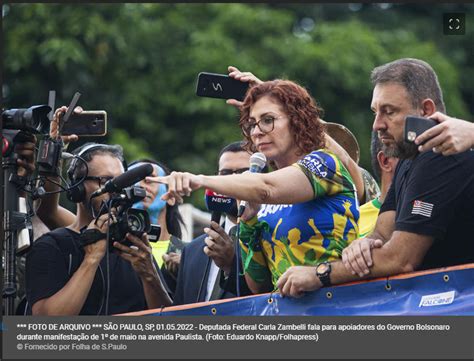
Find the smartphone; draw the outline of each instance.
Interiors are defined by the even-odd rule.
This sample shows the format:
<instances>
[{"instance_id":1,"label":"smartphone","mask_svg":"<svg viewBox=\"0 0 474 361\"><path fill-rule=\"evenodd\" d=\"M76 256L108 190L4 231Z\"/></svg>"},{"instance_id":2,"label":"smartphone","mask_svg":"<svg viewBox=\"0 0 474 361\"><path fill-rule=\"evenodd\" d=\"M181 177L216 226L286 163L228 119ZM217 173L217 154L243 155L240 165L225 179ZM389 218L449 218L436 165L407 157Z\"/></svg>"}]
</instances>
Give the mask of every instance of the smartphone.
<instances>
[{"instance_id":1,"label":"smartphone","mask_svg":"<svg viewBox=\"0 0 474 361\"><path fill-rule=\"evenodd\" d=\"M418 136L427 130L438 124L435 120L427 118L414 116L407 116L406 119L404 135L407 142L414 142L417 136Z\"/></svg>"},{"instance_id":2,"label":"smartphone","mask_svg":"<svg viewBox=\"0 0 474 361\"><path fill-rule=\"evenodd\" d=\"M196 96L226 99L235 99L241 101L243 100L249 87L249 83L240 81L223 74L217 74L205 72L198 73L198 79L196 91Z\"/></svg>"},{"instance_id":3,"label":"smartphone","mask_svg":"<svg viewBox=\"0 0 474 361\"><path fill-rule=\"evenodd\" d=\"M75 134L79 136L105 136L107 133L107 115L106 111L102 110L94 110L92 111L83 111L79 113L72 112L70 116L68 121L64 123L61 134L64 135L68 135Z\"/></svg>"}]
</instances>

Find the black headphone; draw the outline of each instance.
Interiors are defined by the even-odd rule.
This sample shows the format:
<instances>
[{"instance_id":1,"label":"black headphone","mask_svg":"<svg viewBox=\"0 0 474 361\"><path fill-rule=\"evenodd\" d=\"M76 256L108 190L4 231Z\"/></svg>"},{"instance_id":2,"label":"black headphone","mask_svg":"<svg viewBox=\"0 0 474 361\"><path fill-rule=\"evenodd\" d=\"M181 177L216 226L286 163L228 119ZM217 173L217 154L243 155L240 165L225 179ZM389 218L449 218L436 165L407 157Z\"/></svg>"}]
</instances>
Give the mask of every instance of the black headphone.
<instances>
[{"instance_id":1,"label":"black headphone","mask_svg":"<svg viewBox=\"0 0 474 361\"><path fill-rule=\"evenodd\" d=\"M66 193L67 199L74 203L80 203L84 201L86 197L86 193L85 188L83 182L81 182L72 188L71 186L78 182L74 175L78 166L78 162L81 162L81 157L87 153L93 150L98 149L107 149L108 145L102 144L93 143L85 146L75 155L70 164L67 171L67 175L70 185ZM127 170L127 164L123 159L122 163L125 171Z\"/></svg>"}]
</instances>

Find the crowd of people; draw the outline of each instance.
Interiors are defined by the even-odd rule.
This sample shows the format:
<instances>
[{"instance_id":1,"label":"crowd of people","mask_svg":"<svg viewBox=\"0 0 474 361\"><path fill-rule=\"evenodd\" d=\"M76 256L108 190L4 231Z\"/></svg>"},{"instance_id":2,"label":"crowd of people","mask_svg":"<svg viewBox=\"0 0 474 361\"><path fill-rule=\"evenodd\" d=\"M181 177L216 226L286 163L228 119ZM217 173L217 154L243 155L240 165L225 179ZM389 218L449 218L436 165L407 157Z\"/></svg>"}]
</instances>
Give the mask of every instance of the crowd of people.
<instances>
[{"instance_id":1,"label":"crowd of people","mask_svg":"<svg viewBox=\"0 0 474 361\"><path fill-rule=\"evenodd\" d=\"M44 197L37 209L38 218L51 230L36 239L26 257L25 296L20 312L35 315L107 315L276 291L283 296L298 297L321 288L348 282L427 269L474 262L474 245L469 229L474 213L474 124L447 115L437 75L429 64L417 59L399 59L375 68L372 72L373 95L370 107L375 115L370 146L374 179L358 163L358 157L344 140L330 132L330 123L323 121L321 107L305 88L290 80L262 81L252 74L229 66L229 76L251 85L243 101L227 100L240 111L239 125L244 139L227 145L220 151L216 175L197 175L185 172L170 172L164 163L149 159L141 159L126 165L120 145L89 143L73 151L74 156L66 172L72 186L67 197L78 206L75 214L62 207L57 194ZM111 179L142 164L151 164L154 172L139 183L145 190L147 196L133 207L147 211L153 223L161 225L160 237L152 243L145 233L141 238L127 232L127 242L107 243L108 228L116 221L113 213L100 215L100 208L110 195L90 196ZM187 244L181 241L182 218L178 206L195 190L205 188L247 203L242 215L237 218L237 208L226 213L224 223L211 222L201 235ZM404 139L405 118L410 115L434 119L439 123L410 142ZM248 173L250 157L256 151L266 156L268 169L261 173ZM31 144L19 149L19 168L24 172L33 172ZM54 114L50 135L58 138L57 127L67 107L60 107ZM47 186L54 190L59 178L53 176ZM66 144L78 140L75 135L63 138Z\"/></svg>"}]
</instances>

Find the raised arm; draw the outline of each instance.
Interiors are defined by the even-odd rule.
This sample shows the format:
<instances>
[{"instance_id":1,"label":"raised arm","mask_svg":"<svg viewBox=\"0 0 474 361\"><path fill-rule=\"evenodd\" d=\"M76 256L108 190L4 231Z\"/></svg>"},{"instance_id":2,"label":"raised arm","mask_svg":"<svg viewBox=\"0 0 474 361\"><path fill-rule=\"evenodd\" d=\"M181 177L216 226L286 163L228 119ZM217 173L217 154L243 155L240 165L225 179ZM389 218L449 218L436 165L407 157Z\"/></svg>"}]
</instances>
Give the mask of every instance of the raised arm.
<instances>
[{"instance_id":1,"label":"raised arm","mask_svg":"<svg viewBox=\"0 0 474 361\"><path fill-rule=\"evenodd\" d=\"M60 193L55 193L61 188L57 185L61 182L60 177L51 175L47 177L44 187L46 192L54 192L46 195L41 199L37 212L38 217L44 222L49 229L53 230L61 227L65 227L73 223L77 216L65 208L59 205ZM55 110L53 119L51 123L50 136L52 138L58 138L58 126L60 121L61 115L67 111L67 107L63 106ZM63 136L62 138L65 145L78 140L78 135L71 135L69 136ZM80 112L83 108L77 107L74 112ZM62 160L60 160L59 169L62 167Z\"/></svg>"},{"instance_id":2,"label":"raised arm","mask_svg":"<svg viewBox=\"0 0 474 361\"><path fill-rule=\"evenodd\" d=\"M422 152L432 150L436 153L441 153L446 156L466 151L473 147L474 147L474 123L451 117L439 112L435 112L430 118L441 123L423 133L416 138L415 143L419 145L419 151Z\"/></svg>"},{"instance_id":3,"label":"raised arm","mask_svg":"<svg viewBox=\"0 0 474 361\"><path fill-rule=\"evenodd\" d=\"M283 204L298 203L308 201L314 198L314 193L311 185L307 177L301 170L296 167L291 166L266 174L259 174L253 173L237 174L225 176L217 176L195 175L190 173L172 172L170 176L164 177L147 177L147 181L164 183L168 185L168 190L163 199L167 200L171 198L176 198L181 203L183 195L189 196L192 191L205 187L214 190L215 192L246 201L263 204Z\"/></svg>"}]
</instances>

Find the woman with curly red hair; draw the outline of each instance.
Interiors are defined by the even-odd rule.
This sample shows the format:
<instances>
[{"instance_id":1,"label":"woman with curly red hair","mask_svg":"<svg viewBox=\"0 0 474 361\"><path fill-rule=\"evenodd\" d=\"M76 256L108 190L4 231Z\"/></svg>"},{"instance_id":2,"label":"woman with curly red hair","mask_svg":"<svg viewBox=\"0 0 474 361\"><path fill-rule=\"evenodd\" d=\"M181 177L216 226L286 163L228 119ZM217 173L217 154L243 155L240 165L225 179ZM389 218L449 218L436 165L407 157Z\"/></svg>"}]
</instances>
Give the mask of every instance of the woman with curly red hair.
<instances>
[{"instance_id":1,"label":"woman with curly red hair","mask_svg":"<svg viewBox=\"0 0 474 361\"><path fill-rule=\"evenodd\" d=\"M246 140L246 149L263 153L276 170L266 174L247 173L224 176L208 176L173 172L169 177L157 177L152 180L168 183L168 192L163 199L174 197L181 201L183 196L198 188L205 187L220 193L250 202L241 218L240 233L243 266L249 288L255 293L273 290L280 276L292 265L313 265L341 258L342 251L358 234L357 224L359 216L356 190L350 172L338 156L329 149L335 147L333 143L329 144L320 117L322 111L305 89L292 81L275 80L261 83L250 88L243 102L239 124ZM212 240L207 247L212 251Z\"/></svg>"}]
</instances>

